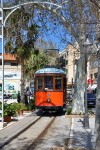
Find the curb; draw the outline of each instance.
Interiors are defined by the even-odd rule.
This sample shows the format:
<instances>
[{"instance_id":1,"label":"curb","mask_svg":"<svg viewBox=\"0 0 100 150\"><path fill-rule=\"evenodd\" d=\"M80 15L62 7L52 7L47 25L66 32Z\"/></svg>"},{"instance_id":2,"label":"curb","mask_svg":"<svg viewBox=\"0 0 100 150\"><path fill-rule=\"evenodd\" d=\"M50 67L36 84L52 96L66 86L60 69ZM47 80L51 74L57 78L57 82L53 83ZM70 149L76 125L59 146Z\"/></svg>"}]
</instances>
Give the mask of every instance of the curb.
<instances>
[{"instance_id":1,"label":"curb","mask_svg":"<svg viewBox=\"0 0 100 150\"><path fill-rule=\"evenodd\" d=\"M84 118L84 115L69 115L65 114L65 117L70 118ZM95 115L89 115L89 118L95 118Z\"/></svg>"},{"instance_id":2,"label":"curb","mask_svg":"<svg viewBox=\"0 0 100 150\"><path fill-rule=\"evenodd\" d=\"M4 130L6 128L10 126L23 119L31 114L30 111L29 113L25 115L25 114L21 116L17 116L21 119L16 118L18 119L12 119L12 121L10 122L4 122L6 125L5 126L0 128L0 130ZM21 117L23 118L20 118Z\"/></svg>"}]
</instances>

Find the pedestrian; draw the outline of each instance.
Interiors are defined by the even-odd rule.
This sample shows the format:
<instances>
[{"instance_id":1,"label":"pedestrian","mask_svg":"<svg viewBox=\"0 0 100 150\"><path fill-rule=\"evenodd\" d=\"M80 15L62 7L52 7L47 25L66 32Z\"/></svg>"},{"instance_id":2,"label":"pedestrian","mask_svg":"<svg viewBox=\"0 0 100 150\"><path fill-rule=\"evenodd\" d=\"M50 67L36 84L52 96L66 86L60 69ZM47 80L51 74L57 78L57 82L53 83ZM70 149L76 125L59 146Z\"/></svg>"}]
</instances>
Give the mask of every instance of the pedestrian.
<instances>
[{"instance_id":1,"label":"pedestrian","mask_svg":"<svg viewBox=\"0 0 100 150\"><path fill-rule=\"evenodd\" d=\"M28 100L27 93L25 92L24 96L25 100L25 104L28 110L28 105L29 107L28 103L29 105Z\"/></svg>"},{"instance_id":2,"label":"pedestrian","mask_svg":"<svg viewBox=\"0 0 100 150\"><path fill-rule=\"evenodd\" d=\"M21 100L20 91L18 91L17 100L17 101L19 104Z\"/></svg>"},{"instance_id":3,"label":"pedestrian","mask_svg":"<svg viewBox=\"0 0 100 150\"><path fill-rule=\"evenodd\" d=\"M30 99L30 92L31 91L27 90L27 96L28 102Z\"/></svg>"}]
</instances>

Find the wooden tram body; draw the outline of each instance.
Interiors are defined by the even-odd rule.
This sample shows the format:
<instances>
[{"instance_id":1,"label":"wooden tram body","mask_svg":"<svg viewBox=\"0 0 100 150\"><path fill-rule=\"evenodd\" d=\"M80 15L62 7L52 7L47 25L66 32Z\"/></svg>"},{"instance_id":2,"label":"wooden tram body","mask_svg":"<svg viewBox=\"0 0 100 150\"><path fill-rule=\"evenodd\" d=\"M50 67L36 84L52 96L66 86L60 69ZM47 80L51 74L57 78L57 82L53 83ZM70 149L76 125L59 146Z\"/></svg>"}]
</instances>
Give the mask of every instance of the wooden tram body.
<instances>
[{"instance_id":1,"label":"wooden tram body","mask_svg":"<svg viewBox=\"0 0 100 150\"><path fill-rule=\"evenodd\" d=\"M35 72L35 92L34 90L35 98L35 107L36 105L37 109L48 110L59 110L63 109L64 103L65 105L66 91L66 76L65 72L60 69L54 68L43 68L45 69L41 69Z\"/></svg>"}]
</instances>

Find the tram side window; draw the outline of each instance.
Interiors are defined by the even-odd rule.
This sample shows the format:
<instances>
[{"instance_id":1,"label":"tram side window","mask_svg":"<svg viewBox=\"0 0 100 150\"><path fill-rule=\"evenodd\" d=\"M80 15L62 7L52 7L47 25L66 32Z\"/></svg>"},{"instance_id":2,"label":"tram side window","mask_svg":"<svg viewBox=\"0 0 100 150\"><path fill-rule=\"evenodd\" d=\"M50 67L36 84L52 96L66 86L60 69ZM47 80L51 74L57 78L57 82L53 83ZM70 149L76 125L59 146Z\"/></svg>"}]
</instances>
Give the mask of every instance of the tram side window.
<instances>
[{"instance_id":1,"label":"tram side window","mask_svg":"<svg viewBox=\"0 0 100 150\"><path fill-rule=\"evenodd\" d=\"M38 80L37 78L38 87L37 85L39 91L40 90L42 89L42 79L40 77Z\"/></svg>"},{"instance_id":2,"label":"tram side window","mask_svg":"<svg viewBox=\"0 0 100 150\"><path fill-rule=\"evenodd\" d=\"M56 78L55 81L55 89L62 89L62 78Z\"/></svg>"},{"instance_id":3,"label":"tram side window","mask_svg":"<svg viewBox=\"0 0 100 150\"><path fill-rule=\"evenodd\" d=\"M45 79L45 88L52 89L53 89L53 77L49 76L46 76Z\"/></svg>"}]
</instances>

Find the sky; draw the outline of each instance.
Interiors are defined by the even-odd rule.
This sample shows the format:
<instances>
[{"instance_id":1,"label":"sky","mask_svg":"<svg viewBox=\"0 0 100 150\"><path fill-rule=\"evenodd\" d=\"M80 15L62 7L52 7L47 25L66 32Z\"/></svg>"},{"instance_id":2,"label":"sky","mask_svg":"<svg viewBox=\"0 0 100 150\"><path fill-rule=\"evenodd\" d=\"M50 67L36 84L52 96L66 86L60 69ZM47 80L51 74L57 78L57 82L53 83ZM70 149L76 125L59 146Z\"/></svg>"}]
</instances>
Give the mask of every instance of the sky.
<instances>
[{"instance_id":1,"label":"sky","mask_svg":"<svg viewBox=\"0 0 100 150\"><path fill-rule=\"evenodd\" d=\"M54 25L54 22L44 19L45 20L41 20L45 22L40 23L42 22L38 22L38 26L40 26L40 38L41 38L48 42L50 41L54 44L53 45L57 46L55 48L60 50L58 51L63 51L66 47L68 45L68 41L71 42L72 37L68 31L67 30L63 25L59 24Z\"/></svg>"},{"instance_id":2,"label":"sky","mask_svg":"<svg viewBox=\"0 0 100 150\"><path fill-rule=\"evenodd\" d=\"M54 35L56 34L51 34L53 35L45 36L44 35L44 40L48 42L51 41L56 47L55 48L60 50L58 51L63 51L66 47L68 44L67 42L61 42L61 40ZM0 53L2 53L2 49L1 40L0 43ZM67 39L68 40L70 41L70 36L68 36Z\"/></svg>"},{"instance_id":3,"label":"sky","mask_svg":"<svg viewBox=\"0 0 100 150\"><path fill-rule=\"evenodd\" d=\"M66 47L68 45L68 41L72 42L71 41L71 37L70 35L66 30L65 32L66 28L65 30L64 27L60 24L61 25L55 24L54 26L54 22L51 21L50 23L50 20L48 18L48 16L46 19L42 19L43 22L44 20L43 24L40 22L38 22L38 24L42 29L46 27L43 26L44 23L47 28L46 30L42 30L40 38L42 38L46 41L48 41L46 42L50 41L57 47L55 48L60 50L58 51L63 51ZM1 40L0 42L0 53L1 51ZM37 18L34 19L38 21L38 16ZM49 20L46 20L47 19Z\"/></svg>"},{"instance_id":4,"label":"sky","mask_svg":"<svg viewBox=\"0 0 100 150\"><path fill-rule=\"evenodd\" d=\"M55 32L49 31L48 33L46 32L47 33L43 35L39 38L43 38L45 42L46 41L49 42L49 41L53 42L51 43L56 46L55 48L60 50L58 51L63 51L66 47L68 45L68 41L71 41L71 36L66 34L66 38L64 34L64 37L63 36L63 32L61 36L60 34L62 30L60 32L56 31ZM2 51L1 40L0 43L0 54ZM62 39L65 38L67 40ZM49 47L45 47L45 49L47 48Z\"/></svg>"}]
</instances>

